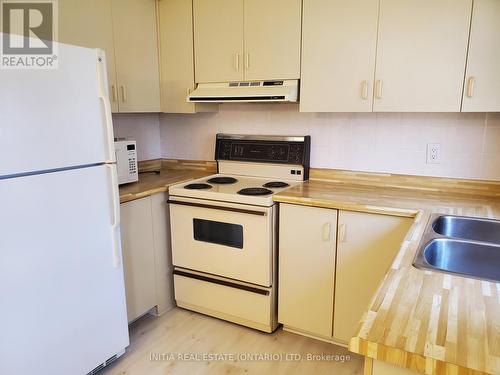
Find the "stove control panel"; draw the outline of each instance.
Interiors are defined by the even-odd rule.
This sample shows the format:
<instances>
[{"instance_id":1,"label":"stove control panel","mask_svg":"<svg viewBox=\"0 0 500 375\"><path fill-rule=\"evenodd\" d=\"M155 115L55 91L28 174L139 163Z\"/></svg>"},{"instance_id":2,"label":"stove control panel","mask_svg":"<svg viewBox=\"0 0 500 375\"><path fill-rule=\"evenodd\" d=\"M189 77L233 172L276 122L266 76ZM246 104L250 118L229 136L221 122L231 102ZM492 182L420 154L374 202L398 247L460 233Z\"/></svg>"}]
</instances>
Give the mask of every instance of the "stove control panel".
<instances>
[{"instance_id":1,"label":"stove control panel","mask_svg":"<svg viewBox=\"0 0 500 375\"><path fill-rule=\"evenodd\" d=\"M225 160L249 162L289 164L301 165L308 169L310 157L310 136L291 137L273 136L258 136L236 135L218 134L216 140L216 149L215 160Z\"/></svg>"}]
</instances>

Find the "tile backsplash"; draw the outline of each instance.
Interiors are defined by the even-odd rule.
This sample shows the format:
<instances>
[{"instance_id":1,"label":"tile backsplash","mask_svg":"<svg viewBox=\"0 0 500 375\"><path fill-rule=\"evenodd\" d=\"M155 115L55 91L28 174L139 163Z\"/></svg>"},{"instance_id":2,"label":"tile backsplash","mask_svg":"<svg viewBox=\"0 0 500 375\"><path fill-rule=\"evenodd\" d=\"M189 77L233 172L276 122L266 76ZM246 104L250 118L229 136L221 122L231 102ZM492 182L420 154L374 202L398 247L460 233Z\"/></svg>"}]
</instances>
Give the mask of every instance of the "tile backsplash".
<instances>
[{"instance_id":1,"label":"tile backsplash","mask_svg":"<svg viewBox=\"0 0 500 375\"><path fill-rule=\"evenodd\" d=\"M299 113L297 104L223 104L218 113L202 113L191 115L161 114L114 114L115 136L132 137L138 141L139 160L159 158L214 160L214 139L217 132L252 134L310 134L312 138L311 165L316 168L329 168L364 171L479 179L500 180L500 114L426 113ZM441 164L426 164L426 148L428 143L441 143Z\"/></svg>"},{"instance_id":2,"label":"tile backsplash","mask_svg":"<svg viewBox=\"0 0 500 375\"><path fill-rule=\"evenodd\" d=\"M115 137L124 138L130 138L136 140L137 144L138 160L146 160L157 159L161 157L161 147L160 140L159 119L158 114L142 114L113 114L113 121Z\"/></svg>"},{"instance_id":3,"label":"tile backsplash","mask_svg":"<svg viewBox=\"0 0 500 375\"><path fill-rule=\"evenodd\" d=\"M214 137L217 132L252 134L310 134L312 138L311 165L317 168L324 168L463 178L500 180L500 114L426 113L299 113L297 104L222 104L218 113L201 113L193 115L160 114L161 154L163 158L214 160ZM428 143L441 143L441 164L426 164L426 149Z\"/></svg>"}]
</instances>

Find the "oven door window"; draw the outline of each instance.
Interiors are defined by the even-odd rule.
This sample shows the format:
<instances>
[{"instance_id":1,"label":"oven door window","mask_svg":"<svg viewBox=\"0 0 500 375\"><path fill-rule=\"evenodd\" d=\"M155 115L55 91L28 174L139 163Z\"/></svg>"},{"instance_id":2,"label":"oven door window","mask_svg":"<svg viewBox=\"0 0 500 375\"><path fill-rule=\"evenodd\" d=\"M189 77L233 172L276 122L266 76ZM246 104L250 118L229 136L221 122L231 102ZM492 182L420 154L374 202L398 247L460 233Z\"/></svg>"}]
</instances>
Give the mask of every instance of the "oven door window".
<instances>
[{"instance_id":1,"label":"oven door window","mask_svg":"<svg viewBox=\"0 0 500 375\"><path fill-rule=\"evenodd\" d=\"M243 229L242 225L226 223L194 218L193 221L193 231L195 240L200 241L223 245L240 249L243 249Z\"/></svg>"}]
</instances>

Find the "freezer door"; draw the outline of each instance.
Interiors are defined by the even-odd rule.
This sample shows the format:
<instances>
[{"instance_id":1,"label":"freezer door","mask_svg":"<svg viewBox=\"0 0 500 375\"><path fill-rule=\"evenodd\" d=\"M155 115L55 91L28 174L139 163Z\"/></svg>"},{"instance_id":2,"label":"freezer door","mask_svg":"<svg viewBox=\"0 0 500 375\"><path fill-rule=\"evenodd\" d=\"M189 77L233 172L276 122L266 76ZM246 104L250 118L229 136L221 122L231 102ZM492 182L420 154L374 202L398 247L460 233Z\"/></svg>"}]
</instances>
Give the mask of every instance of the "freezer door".
<instances>
[{"instance_id":1,"label":"freezer door","mask_svg":"<svg viewBox=\"0 0 500 375\"><path fill-rule=\"evenodd\" d=\"M103 166L0 180L0 290L2 331L0 341L0 374L85 374L125 348L129 344L123 275L119 237L119 209L115 186L116 172L113 165Z\"/></svg>"},{"instance_id":2,"label":"freezer door","mask_svg":"<svg viewBox=\"0 0 500 375\"><path fill-rule=\"evenodd\" d=\"M104 53L98 50L59 44L59 67L53 70L0 70L0 137L3 141L0 148L0 177L22 173L93 164L114 161L113 134L111 115L107 90L106 66Z\"/></svg>"}]
</instances>

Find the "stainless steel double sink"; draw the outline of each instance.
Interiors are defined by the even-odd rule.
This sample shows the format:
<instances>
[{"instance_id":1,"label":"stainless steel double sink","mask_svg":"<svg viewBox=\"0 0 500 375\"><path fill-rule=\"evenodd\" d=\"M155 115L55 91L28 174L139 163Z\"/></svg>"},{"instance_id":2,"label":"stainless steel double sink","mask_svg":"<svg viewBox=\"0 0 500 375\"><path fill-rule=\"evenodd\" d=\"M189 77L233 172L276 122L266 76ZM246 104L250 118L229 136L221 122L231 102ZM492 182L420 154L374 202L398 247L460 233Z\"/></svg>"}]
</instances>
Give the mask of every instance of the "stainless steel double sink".
<instances>
[{"instance_id":1,"label":"stainless steel double sink","mask_svg":"<svg viewBox=\"0 0 500 375\"><path fill-rule=\"evenodd\" d=\"M423 269L454 274L496 282L500 282L500 221L487 219L437 214L432 214L426 227L413 263L415 267Z\"/></svg>"}]
</instances>

